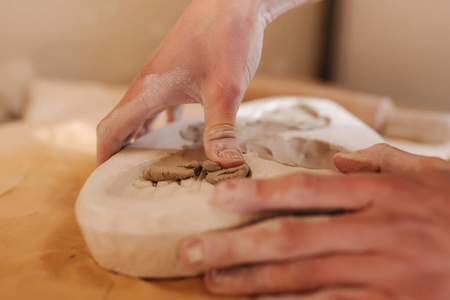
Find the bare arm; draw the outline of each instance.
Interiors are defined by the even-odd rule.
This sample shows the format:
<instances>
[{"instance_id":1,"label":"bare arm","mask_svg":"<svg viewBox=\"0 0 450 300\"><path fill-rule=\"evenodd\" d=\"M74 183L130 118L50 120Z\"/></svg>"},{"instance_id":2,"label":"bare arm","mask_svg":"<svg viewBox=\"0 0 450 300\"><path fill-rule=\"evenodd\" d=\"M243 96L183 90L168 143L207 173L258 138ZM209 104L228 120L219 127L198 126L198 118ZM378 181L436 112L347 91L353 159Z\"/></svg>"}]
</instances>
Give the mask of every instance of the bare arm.
<instances>
[{"instance_id":1,"label":"bare arm","mask_svg":"<svg viewBox=\"0 0 450 300\"><path fill-rule=\"evenodd\" d=\"M151 129L152 122L157 115L167 109L171 115L171 119L175 119L177 108L183 103L200 103L204 106L205 120L204 143L206 153L210 159L226 167L237 166L244 162L242 155L236 141L235 124L235 117L245 91L256 71L260 61L264 30L269 23L285 11L311 1L263 0L193 0L161 44L152 54L120 102L99 124L97 130L97 165L101 164L117 152L132 139L141 135Z\"/></svg>"}]
</instances>

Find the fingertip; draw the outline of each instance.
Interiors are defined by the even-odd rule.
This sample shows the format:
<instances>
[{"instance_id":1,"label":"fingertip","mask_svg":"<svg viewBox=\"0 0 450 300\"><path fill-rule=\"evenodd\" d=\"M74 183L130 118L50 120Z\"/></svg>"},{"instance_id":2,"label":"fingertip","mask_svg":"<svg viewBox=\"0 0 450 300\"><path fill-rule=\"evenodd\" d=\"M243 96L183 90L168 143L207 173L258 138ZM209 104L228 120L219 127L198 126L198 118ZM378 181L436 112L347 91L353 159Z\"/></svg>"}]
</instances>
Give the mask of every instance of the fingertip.
<instances>
[{"instance_id":1,"label":"fingertip","mask_svg":"<svg viewBox=\"0 0 450 300\"><path fill-rule=\"evenodd\" d=\"M235 139L230 138L226 138L222 139L210 141L205 141L205 151L209 159L219 164L225 168L236 167L246 163L242 153L239 148Z\"/></svg>"},{"instance_id":2,"label":"fingertip","mask_svg":"<svg viewBox=\"0 0 450 300\"><path fill-rule=\"evenodd\" d=\"M380 168L379 161L367 154L367 149L346 153L336 153L333 158L333 162L338 170L344 173L369 172L379 172Z\"/></svg>"},{"instance_id":3,"label":"fingertip","mask_svg":"<svg viewBox=\"0 0 450 300\"><path fill-rule=\"evenodd\" d=\"M233 202L233 198L230 192L232 186L229 180L225 182L222 182L216 185L214 190L213 193L213 200L215 204L221 207L227 207L229 203Z\"/></svg>"},{"instance_id":4,"label":"fingertip","mask_svg":"<svg viewBox=\"0 0 450 300\"><path fill-rule=\"evenodd\" d=\"M234 179L221 183L217 185L213 193L213 198L215 203L220 207L227 210L234 211L245 211L247 207L247 202L255 196L254 189L255 181L247 179Z\"/></svg>"},{"instance_id":5,"label":"fingertip","mask_svg":"<svg viewBox=\"0 0 450 300\"><path fill-rule=\"evenodd\" d=\"M355 161L354 160L354 154L352 153L336 153L333 158L333 162L337 169L342 172L345 173L351 172L354 168Z\"/></svg>"},{"instance_id":6,"label":"fingertip","mask_svg":"<svg viewBox=\"0 0 450 300\"><path fill-rule=\"evenodd\" d=\"M231 168L240 166L244 164L245 162L244 158L242 154L239 150L231 149L219 153L219 154L214 157L213 161L217 162L220 165L225 168Z\"/></svg>"},{"instance_id":7,"label":"fingertip","mask_svg":"<svg viewBox=\"0 0 450 300\"><path fill-rule=\"evenodd\" d=\"M221 159L226 159L232 161L242 161L243 163L244 159L243 156L240 150L234 147L230 148L222 149L220 151L216 153L217 157Z\"/></svg>"},{"instance_id":8,"label":"fingertip","mask_svg":"<svg viewBox=\"0 0 450 300\"><path fill-rule=\"evenodd\" d=\"M219 207L227 209L232 209L234 204L236 200L235 192L237 184L235 180L228 180L230 181L223 182L218 184L215 188L213 193L213 197L214 201Z\"/></svg>"},{"instance_id":9,"label":"fingertip","mask_svg":"<svg viewBox=\"0 0 450 300\"><path fill-rule=\"evenodd\" d=\"M333 155L333 161L336 165L336 163L340 163L347 160L351 159L352 157L351 153L347 153L339 152Z\"/></svg>"},{"instance_id":10,"label":"fingertip","mask_svg":"<svg viewBox=\"0 0 450 300\"><path fill-rule=\"evenodd\" d=\"M245 161L237 141L237 135L235 125L235 121L237 108L230 109L228 106L232 104L227 102L226 105L220 105L220 102L216 105L205 106L205 128L203 134L203 136L205 151L209 159L217 163L226 168L239 166L245 163Z\"/></svg>"}]
</instances>

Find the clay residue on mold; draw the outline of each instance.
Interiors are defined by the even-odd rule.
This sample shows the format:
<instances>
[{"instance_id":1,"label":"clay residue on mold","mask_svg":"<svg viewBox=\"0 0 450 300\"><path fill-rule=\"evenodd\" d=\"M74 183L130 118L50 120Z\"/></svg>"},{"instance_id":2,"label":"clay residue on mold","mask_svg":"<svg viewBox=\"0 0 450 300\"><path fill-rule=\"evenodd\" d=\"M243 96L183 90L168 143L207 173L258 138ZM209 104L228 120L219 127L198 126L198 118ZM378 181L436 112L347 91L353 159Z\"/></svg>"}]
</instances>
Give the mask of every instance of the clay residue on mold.
<instances>
[{"instance_id":1,"label":"clay residue on mold","mask_svg":"<svg viewBox=\"0 0 450 300\"><path fill-rule=\"evenodd\" d=\"M251 171L247 164L231 168L223 168L218 164L207 159L206 156L202 150L193 150L185 149L162 159L144 168L142 172L143 179L150 181L155 185L159 182L163 181L176 182L192 178L199 180L205 180L213 185L225 180L250 176Z\"/></svg>"},{"instance_id":2,"label":"clay residue on mold","mask_svg":"<svg viewBox=\"0 0 450 300\"><path fill-rule=\"evenodd\" d=\"M195 173L193 169L182 167L176 167L150 166L145 168L143 172L143 178L154 182L167 181L175 181L182 180L194 177Z\"/></svg>"},{"instance_id":3,"label":"clay residue on mold","mask_svg":"<svg viewBox=\"0 0 450 300\"><path fill-rule=\"evenodd\" d=\"M263 159L275 161L282 164L297 167L302 167L312 169L329 169L336 170L333 161L333 155L338 152L346 151L346 149L321 140L295 136L295 132L303 132L315 130L330 126L331 120L326 116L319 114L316 110L309 106L304 104L295 104L297 105L275 107L271 109L260 112L256 111L254 120L245 120L242 122L237 122L236 127L240 149L245 153L252 153ZM200 122L192 124L185 128L181 129L179 134L185 140L193 143L188 148L194 149L203 147L203 136L204 124Z\"/></svg>"},{"instance_id":4,"label":"clay residue on mold","mask_svg":"<svg viewBox=\"0 0 450 300\"><path fill-rule=\"evenodd\" d=\"M282 131L306 131L325 127L330 124L330 119L327 117L319 115L314 109L306 105L300 104L289 107L282 107L262 113L257 120L253 121L247 122L247 126L260 126L264 127L264 133L278 133Z\"/></svg>"},{"instance_id":5,"label":"clay residue on mold","mask_svg":"<svg viewBox=\"0 0 450 300\"><path fill-rule=\"evenodd\" d=\"M194 147L199 146L203 144L203 140L204 122L194 124L190 125L186 128L181 129L179 133L181 138L188 141L192 142Z\"/></svg>"},{"instance_id":6,"label":"clay residue on mold","mask_svg":"<svg viewBox=\"0 0 450 300\"><path fill-rule=\"evenodd\" d=\"M344 151L345 149L320 140L300 137L295 135L296 132L309 131L327 127L331 122L329 118L321 115L315 110L309 106L301 104L285 107L280 107L265 111L259 114L256 120L247 121L244 126L245 129L240 132L239 146L244 153L253 153L264 159L276 161L283 164L296 167L301 167L313 169L336 169L333 163L333 155L338 152Z\"/></svg>"},{"instance_id":7,"label":"clay residue on mold","mask_svg":"<svg viewBox=\"0 0 450 300\"><path fill-rule=\"evenodd\" d=\"M345 148L331 144L325 141L310 139L306 139L298 137L283 138L278 136L264 136L266 135L251 139L250 139L239 145L244 152L250 152L256 154L261 158L276 161L283 164L296 167L302 167L312 169L324 169L337 170L333 162L333 155L339 152L348 152Z\"/></svg>"}]
</instances>

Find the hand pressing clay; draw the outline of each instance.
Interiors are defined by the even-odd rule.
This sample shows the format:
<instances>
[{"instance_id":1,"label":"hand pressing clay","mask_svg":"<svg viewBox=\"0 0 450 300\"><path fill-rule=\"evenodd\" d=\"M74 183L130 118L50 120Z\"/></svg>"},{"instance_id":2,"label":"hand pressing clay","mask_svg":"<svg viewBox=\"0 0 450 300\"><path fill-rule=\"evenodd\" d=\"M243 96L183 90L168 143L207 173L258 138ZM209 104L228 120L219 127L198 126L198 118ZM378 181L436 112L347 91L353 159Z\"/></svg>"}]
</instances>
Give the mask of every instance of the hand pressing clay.
<instances>
[{"instance_id":1,"label":"hand pressing clay","mask_svg":"<svg viewBox=\"0 0 450 300\"><path fill-rule=\"evenodd\" d=\"M252 178L268 178L297 172L333 173L332 153L344 150L355 151L383 141L375 132L336 104L325 100L289 97L256 101L242 105L237 119L238 141L245 152L244 157L248 165L241 168L221 169L218 165L208 161L202 147L201 135L202 119L196 118L177 122L150 133L116 155L97 169L87 181L80 194L76 204L76 216L93 257L102 267L128 275L155 278L166 278L198 275L183 266L177 256L177 249L181 240L186 237L198 233L241 226L274 216L274 213L238 214L224 211L213 205L212 196L216 180L236 176L247 177L250 169Z\"/></svg>"}]
</instances>

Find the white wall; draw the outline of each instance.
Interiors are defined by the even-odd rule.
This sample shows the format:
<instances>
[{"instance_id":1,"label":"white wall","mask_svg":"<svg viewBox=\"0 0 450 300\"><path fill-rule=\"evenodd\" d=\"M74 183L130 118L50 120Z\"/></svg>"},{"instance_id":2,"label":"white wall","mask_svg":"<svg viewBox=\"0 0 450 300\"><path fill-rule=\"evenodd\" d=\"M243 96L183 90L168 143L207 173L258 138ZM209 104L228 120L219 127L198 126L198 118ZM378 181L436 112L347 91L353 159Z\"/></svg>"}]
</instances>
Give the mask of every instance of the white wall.
<instances>
[{"instance_id":1,"label":"white wall","mask_svg":"<svg viewBox=\"0 0 450 300\"><path fill-rule=\"evenodd\" d=\"M176 21L190 1L185 0L0 0L0 64L13 59L29 59L35 66L39 76L79 79L92 79L116 82L130 82L149 55L158 45ZM323 5L320 4L292 11L276 20L266 32L266 41L260 71L277 73L292 72L313 75L317 74L317 62L319 58L320 39L318 35Z\"/></svg>"},{"instance_id":2,"label":"white wall","mask_svg":"<svg viewBox=\"0 0 450 300\"><path fill-rule=\"evenodd\" d=\"M450 0L434 0L430 1L416 0L341 0L342 8L340 16L341 23L339 27L337 60L334 76L338 83L352 88L383 94L390 95L399 102L409 105L438 109L450 110Z\"/></svg>"},{"instance_id":3,"label":"white wall","mask_svg":"<svg viewBox=\"0 0 450 300\"><path fill-rule=\"evenodd\" d=\"M320 71L319 69L323 52L323 43L325 8L324 3L316 3L318 4L309 5L294 9L281 16L268 26L265 33L263 52L259 71L272 74L284 74L289 73L310 76L318 76Z\"/></svg>"},{"instance_id":4,"label":"white wall","mask_svg":"<svg viewBox=\"0 0 450 300\"><path fill-rule=\"evenodd\" d=\"M139 0L22 0L10 1L0 0L0 62L14 58L31 60L36 67L38 74L43 76L114 81L130 81L145 61L147 57L157 46L189 2L188 0L165 0L161 1Z\"/></svg>"}]
</instances>

